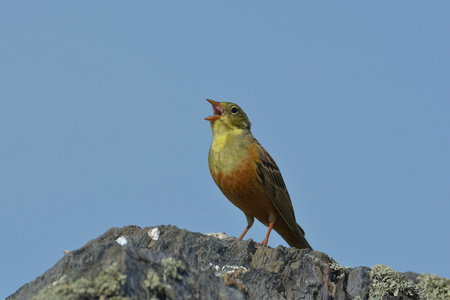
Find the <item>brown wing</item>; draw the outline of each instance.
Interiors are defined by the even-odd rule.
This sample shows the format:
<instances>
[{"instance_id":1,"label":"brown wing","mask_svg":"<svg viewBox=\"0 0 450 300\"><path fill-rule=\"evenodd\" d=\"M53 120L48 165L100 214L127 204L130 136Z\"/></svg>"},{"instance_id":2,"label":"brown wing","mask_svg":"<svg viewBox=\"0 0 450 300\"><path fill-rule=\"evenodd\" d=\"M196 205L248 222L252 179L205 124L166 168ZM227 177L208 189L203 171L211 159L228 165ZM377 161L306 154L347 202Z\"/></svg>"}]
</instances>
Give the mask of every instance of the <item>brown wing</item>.
<instances>
[{"instance_id":1,"label":"brown wing","mask_svg":"<svg viewBox=\"0 0 450 300\"><path fill-rule=\"evenodd\" d=\"M281 216L287 224L293 233L297 233L299 228L303 235L305 235L304 231L296 222L292 203L285 184L280 171L274 160L269 154L259 143L256 139L254 141L255 145L258 149L262 163L257 163L257 172L260 180L270 199Z\"/></svg>"}]
</instances>

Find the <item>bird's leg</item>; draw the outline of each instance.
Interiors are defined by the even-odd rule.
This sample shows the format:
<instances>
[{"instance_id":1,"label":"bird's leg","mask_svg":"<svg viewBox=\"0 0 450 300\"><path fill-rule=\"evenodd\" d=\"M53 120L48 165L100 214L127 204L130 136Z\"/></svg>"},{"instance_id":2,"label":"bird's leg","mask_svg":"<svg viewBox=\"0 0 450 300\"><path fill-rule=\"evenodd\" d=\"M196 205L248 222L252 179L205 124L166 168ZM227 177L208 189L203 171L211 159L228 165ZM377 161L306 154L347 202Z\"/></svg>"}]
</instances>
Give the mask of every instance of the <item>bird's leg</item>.
<instances>
[{"instance_id":1,"label":"bird's leg","mask_svg":"<svg viewBox=\"0 0 450 300\"><path fill-rule=\"evenodd\" d=\"M254 222L254 217L249 215L245 214L247 219L248 224L246 228L239 238L241 241L247 232L252 226Z\"/></svg>"},{"instance_id":2,"label":"bird's leg","mask_svg":"<svg viewBox=\"0 0 450 300\"><path fill-rule=\"evenodd\" d=\"M273 222L272 221L269 225L268 231L265 238L262 242L261 244L263 245L267 245L269 237L270 234L272 230L275 223Z\"/></svg>"},{"instance_id":3,"label":"bird's leg","mask_svg":"<svg viewBox=\"0 0 450 300\"><path fill-rule=\"evenodd\" d=\"M268 244L268 240L271 232L274 226L276 218L275 214L271 213L269 215L269 226L268 231L265 238L262 242L261 244L263 245L267 245Z\"/></svg>"},{"instance_id":4,"label":"bird's leg","mask_svg":"<svg viewBox=\"0 0 450 300\"><path fill-rule=\"evenodd\" d=\"M243 238L247 232L251 227L249 224L239 238L241 241Z\"/></svg>"}]
</instances>

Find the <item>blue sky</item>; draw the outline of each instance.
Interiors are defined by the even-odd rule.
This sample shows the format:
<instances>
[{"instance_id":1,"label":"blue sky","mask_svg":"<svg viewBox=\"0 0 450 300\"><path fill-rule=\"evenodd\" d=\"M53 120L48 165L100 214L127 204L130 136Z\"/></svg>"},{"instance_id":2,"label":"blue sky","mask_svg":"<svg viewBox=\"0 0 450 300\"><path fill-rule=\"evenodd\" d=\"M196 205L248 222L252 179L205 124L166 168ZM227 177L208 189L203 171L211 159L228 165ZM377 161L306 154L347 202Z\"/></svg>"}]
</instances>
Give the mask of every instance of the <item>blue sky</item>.
<instances>
[{"instance_id":1,"label":"blue sky","mask_svg":"<svg viewBox=\"0 0 450 300\"><path fill-rule=\"evenodd\" d=\"M0 231L3 242L1 250L0 296L8 296L55 264L66 249L75 250L112 227L170 224L200 233L220 232L239 237L246 225L245 216L223 196L210 177L207 156L212 137L209 123L203 119L213 112L206 99L235 102L243 108L253 124L253 134L274 158L280 168L292 199L298 221L314 249L326 253L345 266L386 264L399 271L427 272L450 278L450 217L450 120L450 3L446 1L328 1L282 1L136 1L132 2L90 1L0 1L0 10ZM261 242L267 230L263 225L256 223L246 237ZM287 244L274 232L268 242L271 247Z\"/></svg>"}]
</instances>

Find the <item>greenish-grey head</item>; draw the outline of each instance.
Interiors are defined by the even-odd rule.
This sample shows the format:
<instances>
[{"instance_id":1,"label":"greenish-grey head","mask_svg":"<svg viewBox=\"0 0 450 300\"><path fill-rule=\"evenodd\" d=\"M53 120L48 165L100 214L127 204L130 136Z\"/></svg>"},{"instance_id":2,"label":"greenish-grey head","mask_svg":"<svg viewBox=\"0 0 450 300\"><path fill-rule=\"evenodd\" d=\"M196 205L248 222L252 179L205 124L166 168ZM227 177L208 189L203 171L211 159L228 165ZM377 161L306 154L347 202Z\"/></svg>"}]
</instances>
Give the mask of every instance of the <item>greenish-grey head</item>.
<instances>
[{"instance_id":1,"label":"greenish-grey head","mask_svg":"<svg viewBox=\"0 0 450 300\"><path fill-rule=\"evenodd\" d=\"M228 127L230 130L237 129L250 130L251 124L245 112L237 105L233 103L227 102L217 102L208 98L207 101L211 103L213 107L214 115L210 116L204 119L210 121L213 128L215 125Z\"/></svg>"}]
</instances>

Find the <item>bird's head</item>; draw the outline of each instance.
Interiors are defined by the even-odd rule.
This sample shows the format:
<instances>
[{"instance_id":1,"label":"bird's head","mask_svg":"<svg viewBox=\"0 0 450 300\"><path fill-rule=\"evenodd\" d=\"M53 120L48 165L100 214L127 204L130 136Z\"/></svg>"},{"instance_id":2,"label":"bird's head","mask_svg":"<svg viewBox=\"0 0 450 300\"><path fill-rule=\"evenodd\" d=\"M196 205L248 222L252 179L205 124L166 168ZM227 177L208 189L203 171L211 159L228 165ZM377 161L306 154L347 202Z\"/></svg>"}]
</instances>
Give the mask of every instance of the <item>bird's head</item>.
<instances>
[{"instance_id":1,"label":"bird's head","mask_svg":"<svg viewBox=\"0 0 450 300\"><path fill-rule=\"evenodd\" d=\"M245 112L237 105L233 103L227 102L217 102L208 98L207 101L211 103L213 107L214 115L210 116L204 119L211 122L213 132L216 130L220 131L227 130L250 130L251 124Z\"/></svg>"}]
</instances>

